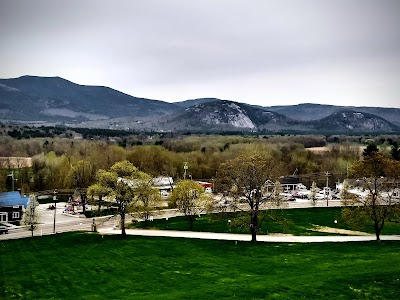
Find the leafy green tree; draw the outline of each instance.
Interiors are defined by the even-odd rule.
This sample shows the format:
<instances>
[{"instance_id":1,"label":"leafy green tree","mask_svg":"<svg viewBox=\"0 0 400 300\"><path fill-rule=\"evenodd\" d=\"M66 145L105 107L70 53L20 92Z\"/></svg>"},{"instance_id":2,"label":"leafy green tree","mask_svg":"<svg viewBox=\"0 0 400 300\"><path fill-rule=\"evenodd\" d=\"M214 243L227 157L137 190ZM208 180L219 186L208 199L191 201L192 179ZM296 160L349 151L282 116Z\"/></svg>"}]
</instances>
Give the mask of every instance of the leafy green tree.
<instances>
[{"instance_id":1,"label":"leafy green tree","mask_svg":"<svg viewBox=\"0 0 400 300\"><path fill-rule=\"evenodd\" d=\"M103 198L106 196L111 194L112 190L109 188L105 186L100 185L99 183L96 183L88 187L87 194L90 198L89 203L92 205L97 205L98 207L98 214L100 214L101 208L103 202ZM103 170L99 170L96 176L98 180L101 178Z\"/></svg>"},{"instance_id":2,"label":"leafy green tree","mask_svg":"<svg viewBox=\"0 0 400 300\"><path fill-rule=\"evenodd\" d=\"M154 210L158 208L162 205L162 199L159 190L152 186L153 179L149 176L143 176L143 178L137 181L136 192L136 197L134 202L132 206L132 210L133 214L138 216L144 219L145 223L146 228L151 215L154 214Z\"/></svg>"},{"instance_id":3,"label":"leafy green tree","mask_svg":"<svg viewBox=\"0 0 400 300\"><path fill-rule=\"evenodd\" d=\"M71 168L66 178L66 180L69 186L77 188L81 198L83 208L83 212L85 212L87 194L83 191L94 181L95 175L94 167L90 161L80 160Z\"/></svg>"},{"instance_id":4,"label":"leafy green tree","mask_svg":"<svg viewBox=\"0 0 400 300\"><path fill-rule=\"evenodd\" d=\"M32 236L33 236L34 231L37 227L39 223L39 215L36 208L37 208L39 204L34 194L30 194L28 202L27 207L23 215L22 220L22 224L26 226L31 232Z\"/></svg>"},{"instance_id":5,"label":"leafy green tree","mask_svg":"<svg viewBox=\"0 0 400 300\"><path fill-rule=\"evenodd\" d=\"M141 172L129 162L125 160L114 164L110 169L110 171L100 170L97 173L97 183L102 191L107 192L101 196L107 196L113 199L117 208L118 214L120 217L120 226L123 237L126 235L126 225L125 227L126 214L130 213L133 209L135 201L138 201L136 196L139 182L150 177L145 173ZM89 188L94 192L97 188Z\"/></svg>"},{"instance_id":6,"label":"leafy green tree","mask_svg":"<svg viewBox=\"0 0 400 300\"><path fill-rule=\"evenodd\" d=\"M400 181L400 162L385 157L379 153L374 153L364 157L364 159L353 164L350 170L351 177L354 179L354 184L366 192L365 196L352 194L348 192L347 187L342 194L342 201L345 207L343 211L343 215L351 223L358 223L371 224L374 230L377 240L380 240L380 234L386 222L397 215L400 209L399 202L394 196Z\"/></svg>"},{"instance_id":7,"label":"leafy green tree","mask_svg":"<svg viewBox=\"0 0 400 300\"><path fill-rule=\"evenodd\" d=\"M252 236L252 241L256 243L256 237L265 219L265 213L260 220L260 212L264 210L268 210L271 206L278 207L283 204L280 197L280 193L275 191L280 189L278 183L275 187L275 182L281 169L279 162L275 160L272 154L262 156L258 154L251 154L249 155L242 155L221 165L217 173L216 184L218 190L226 195L226 201L233 210L245 212L250 218L249 223L247 224Z\"/></svg>"},{"instance_id":8,"label":"leafy green tree","mask_svg":"<svg viewBox=\"0 0 400 300\"><path fill-rule=\"evenodd\" d=\"M192 230L194 221L197 216L202 212L206 210L210 210L212 207L212 202L210 197L205 193L204 189L201 185L194 181L190 180L181 180L177 185L172 192L170 198L170 203L174 206L187 217L189 224L190 231Z\"/></svg>"}]
</instances>

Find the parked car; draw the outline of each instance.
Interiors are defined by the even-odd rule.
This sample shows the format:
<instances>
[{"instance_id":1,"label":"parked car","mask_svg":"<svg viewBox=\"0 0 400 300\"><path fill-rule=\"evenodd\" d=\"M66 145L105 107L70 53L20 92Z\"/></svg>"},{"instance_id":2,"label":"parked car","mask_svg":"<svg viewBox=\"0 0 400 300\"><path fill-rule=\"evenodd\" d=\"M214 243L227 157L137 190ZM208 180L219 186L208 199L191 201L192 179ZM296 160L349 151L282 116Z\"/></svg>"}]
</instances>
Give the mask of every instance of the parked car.
<instances>
[{"instance_id":1,"label":"parked car","mask_svg":"<svg viewBox=\"0 0 400 300\"><path fill-rule=\"evenodd\" d=\"M161 196L167 198L165 197L169 197L169 192L165 190L161 190L160 192Z\"/></svg>"},{"instance_id":2,"label":"parked car","mask_svg":"<svg viewBox=\"0 0 400 300\"><path fill-rule=\"evenodd\" d=\"M6 225L0 224L0 234L4 234L2 233L8 234L8 227Z\"/></svg>"}]
</instances>

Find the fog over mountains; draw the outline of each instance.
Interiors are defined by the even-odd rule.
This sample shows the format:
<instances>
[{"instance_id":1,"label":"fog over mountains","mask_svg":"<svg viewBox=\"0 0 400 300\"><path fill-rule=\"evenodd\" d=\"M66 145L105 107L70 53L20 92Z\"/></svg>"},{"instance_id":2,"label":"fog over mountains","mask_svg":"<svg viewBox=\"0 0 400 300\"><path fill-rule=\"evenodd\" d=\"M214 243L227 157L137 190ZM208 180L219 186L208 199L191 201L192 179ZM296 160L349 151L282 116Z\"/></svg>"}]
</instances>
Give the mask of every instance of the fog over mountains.
<instances>
[{"instance_id":1,"label":"fog over mountains","mask_svg":"<svg viewBox=\"0 0 400 300\"><path fill-rule=\"evenodd\" d=\"M110 128L120 128L144 130L161 130L207 132L230 131L300 132L304 133L325 132L347 133L356 132L372 132L387 133L400 131L400 109L394 108L364 107L347 107L330 105L308 104L263 107L213 98L195 99L172 103L159 100L140 98L128 95L108 87L79 85L59 77L22 76L18 78L8 79L0 79L0 121L5 122L38 122L54 124L65 124L70 126Z\"/></svg>"}]
</instances>

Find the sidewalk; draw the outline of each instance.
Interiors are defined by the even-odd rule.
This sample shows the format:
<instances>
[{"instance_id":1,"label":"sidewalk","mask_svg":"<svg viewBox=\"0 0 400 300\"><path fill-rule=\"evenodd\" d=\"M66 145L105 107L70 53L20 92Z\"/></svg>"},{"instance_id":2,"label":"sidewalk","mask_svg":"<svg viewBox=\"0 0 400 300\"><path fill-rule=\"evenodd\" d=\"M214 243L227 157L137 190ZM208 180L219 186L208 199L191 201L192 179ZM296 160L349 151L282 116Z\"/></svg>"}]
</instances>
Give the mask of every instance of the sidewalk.
<instances>
[{"instance_id":1,"label":"sidewalk","mask_svg":"<svg viewBox=\"0 0 400 300\"><path fill-rule=\"evenodd\" d=\"M251 241L251 234L236 234L222 233L202 232L182 231L160 230L132 229L126 229L127 235L161 237L191 238L196 239L222 240L241 241ZM327 242L348 242L369 241L373 241L376 239L375 235L357 236L300 236L278 235L257 235L257 241L262 242L272 242L295 243L304 243ZM111 227L107 228L101 228L97 231L102 235L113 234L121 234L121 230L116 230ZM382 235L380 240L396 240L400 241L400 235Z\"/></svg>"}]
</instances>

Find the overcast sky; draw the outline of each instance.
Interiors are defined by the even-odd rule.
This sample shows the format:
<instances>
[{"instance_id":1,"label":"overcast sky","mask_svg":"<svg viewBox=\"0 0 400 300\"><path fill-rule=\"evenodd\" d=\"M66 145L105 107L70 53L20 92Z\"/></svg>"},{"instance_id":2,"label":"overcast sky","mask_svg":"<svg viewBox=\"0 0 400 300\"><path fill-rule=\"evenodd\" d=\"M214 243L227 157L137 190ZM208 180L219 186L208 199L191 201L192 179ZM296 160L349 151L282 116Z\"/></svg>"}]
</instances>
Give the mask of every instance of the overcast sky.
<instances>
[{"instance_id":1,"label":"overcast sky","mask_svg":"<svg viewBox=\"0 0 400 300\"><path fill-rule=\"evenodd\" d=\"M371 0L253 0L179 0L94 0L90 1L80 0L0 0L0 78L18 77L24 75L59 76L80 84L108 86L132 95L171 102L202 97L213 97L266 106L305 103L364 106L400 107L400 1Z\"/></svg>"}]
</instances>

